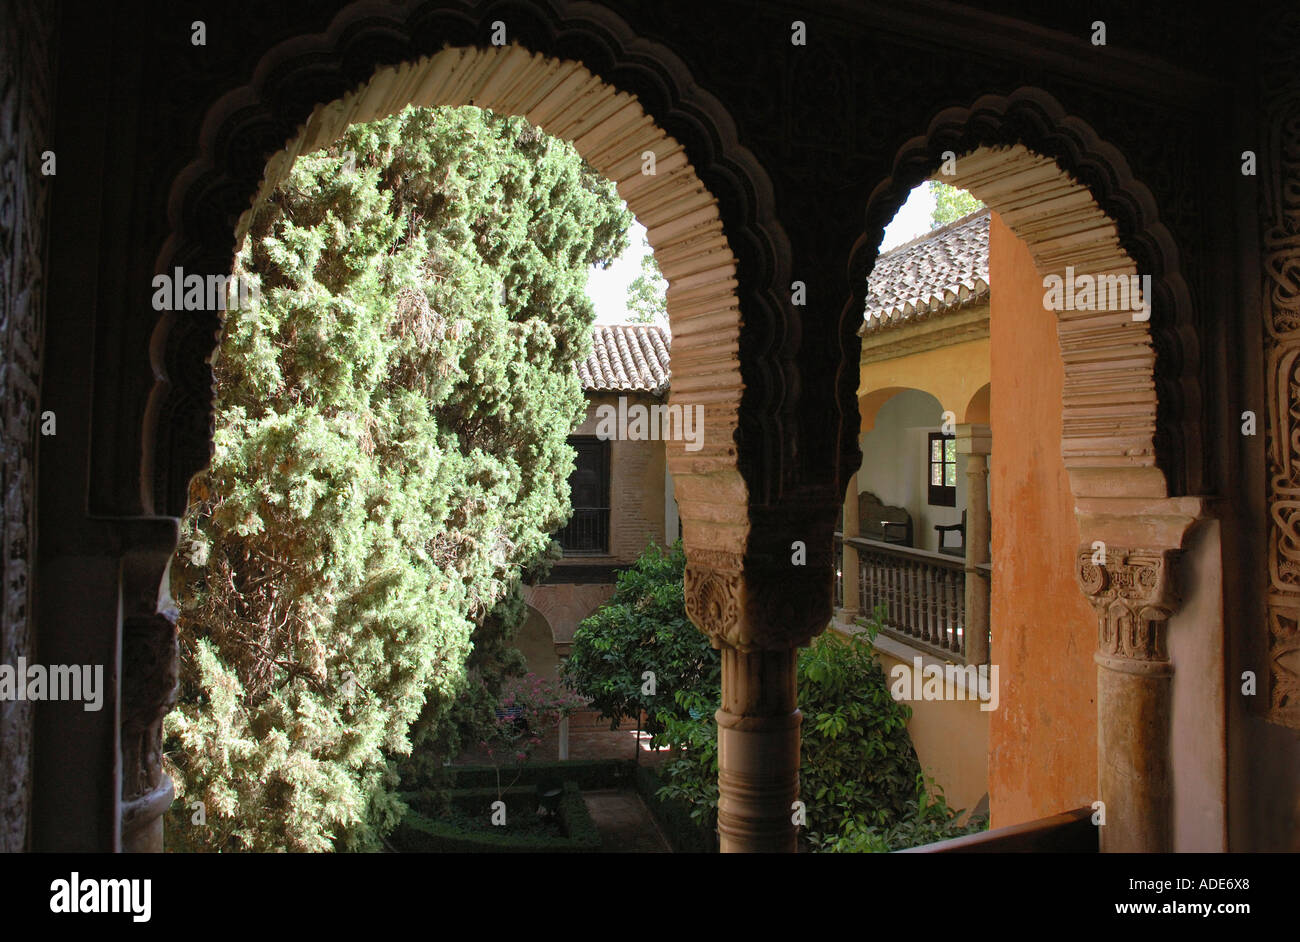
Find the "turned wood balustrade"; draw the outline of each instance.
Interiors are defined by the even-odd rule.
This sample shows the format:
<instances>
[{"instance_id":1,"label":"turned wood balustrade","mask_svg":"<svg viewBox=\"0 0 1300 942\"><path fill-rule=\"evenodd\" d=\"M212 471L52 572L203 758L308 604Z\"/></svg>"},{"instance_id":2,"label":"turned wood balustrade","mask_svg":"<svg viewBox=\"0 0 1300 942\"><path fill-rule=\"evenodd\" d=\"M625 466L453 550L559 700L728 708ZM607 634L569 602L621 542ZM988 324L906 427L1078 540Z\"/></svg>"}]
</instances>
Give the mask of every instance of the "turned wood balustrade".
<instances>
[{"instance_id":1,"label":"turned wood balustrade","mask_svg":"<svg viewBox=\"0 0 1300 942\"><path fill-rule=\"evenodd\" d=\"M855 549L858 560L859 612L868 617L879 608L883 610L883 624L886 631L918 647L928 649L950 660L965 661L966 592L965 585L967 576L963 560L944 555L862 538L848 538L844 541Z\"/></svg>"}]
</instances>

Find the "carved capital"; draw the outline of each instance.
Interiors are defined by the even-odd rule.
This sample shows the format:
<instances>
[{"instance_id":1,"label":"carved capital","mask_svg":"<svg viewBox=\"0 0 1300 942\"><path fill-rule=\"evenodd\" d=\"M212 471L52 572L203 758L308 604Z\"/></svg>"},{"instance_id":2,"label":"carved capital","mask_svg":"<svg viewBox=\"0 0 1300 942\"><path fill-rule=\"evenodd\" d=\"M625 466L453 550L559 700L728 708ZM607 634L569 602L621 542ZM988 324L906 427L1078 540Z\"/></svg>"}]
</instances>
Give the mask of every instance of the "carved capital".
<instances>
[{"instance_id":1,"label":"carved capital","mask_svg":"<svg viewBox=\"0 0 1300 942\"><path fill-rule=\"evenodd\" d=\"M833 568L812 559L807 566L744 564L739 555L710 549L689 553L684 585L686 610L693 623L709 636L714 648L730 647L740 651L783 650L806 644L826 627L832 615Z\"/></svg>"},{"instance_id":2,"label":"carved capital","mask_svg":"<svg viewBox=\"0 0 1300 942\"><path fill-rule=\"evenodd\" d=\"M1169 662L1166 639L1168 619L1179 603L1172 570L1179 555L1178 550L1124 550L1110 547L1100 562L1091 546L1080 547L1077 559L1076 575L1082 590L1096 612L1098 619L1098 661L1118 669L1155 671Z\"/></svg>"}]
</instances>

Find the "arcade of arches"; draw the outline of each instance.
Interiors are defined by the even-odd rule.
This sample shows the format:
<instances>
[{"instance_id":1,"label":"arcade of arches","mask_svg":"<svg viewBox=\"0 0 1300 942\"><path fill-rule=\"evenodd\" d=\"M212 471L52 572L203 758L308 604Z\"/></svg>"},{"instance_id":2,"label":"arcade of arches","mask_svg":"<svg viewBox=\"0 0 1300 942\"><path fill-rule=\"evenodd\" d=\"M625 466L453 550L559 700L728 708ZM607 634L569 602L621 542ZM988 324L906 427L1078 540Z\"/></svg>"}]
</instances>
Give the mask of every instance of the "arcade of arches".
<instances>
[{"instance_id":1,"label":"arcade of arches","mask_svg":"<svg viewBox=\"0 0 1300 942\"><path fill-rule=\"evenodd\" d=\"M1300 23L1282 14L1233 27L1265 50L1256 76L1224 65L1233 44L1185 8L1117 12L1109 30L1115 45L1099 48L1057 15L1005 4L1014 21L972 9L891 11L827 1L806 14L808 46L795 46L779 5L554 2L497 7L488 2L325 2L308 12L232 3L207 22L208 47L193 47L187 17L159 12L142 31L112 30L110 10L59 23L35 0L5 8L4 91L15 103L0 140L19 239L6 234L1 343L6 387L4 657L115 665L116 709L93 713L59 702L5 715L0 847L51 850L157 849L171 788L159 766L160 726L175 685L174 629L163 587L189 478L208 458L215 312L156 316L147 301L156 270L228 273L243 215L300 154L334 140L344 127L416 104L472 104L522 115L576 148L613 181L645 227L667 281L673 337L672 401L706 406L704 450L668 446L688 555L687 612L723 652L719 825L723 851L793 850L800 721L794 683L794 653L831 620L832 536L858 462L858 320L881 231L909 190L955 155L958 184L992 207L1028 250L1038 274L1150 274L1150 321L1128 311L1062 311L1056 328L1062 372L1060 443L1079 536L1071 572L1095 617L1064 632L1096 660L1096 797L1107 805L1103 850L1286 849L1300 841L1294 781L1300 762L1295 511L1294 387L1287 381L1300 340L1290 271L1300 216L1293 160ZM1259 175L1242 178L1236 156L1203 133L1227 114L1258 153ZM1269 435L1241 437L1238 416L1253 408ZM39 173L44 140L60 155L56 177ZM1238 696L1242 670L1260 676L1258 697ZM37 436L36 417L56 412L58 435ZM791 566L791 541L807 544L807 565ZM503 15L509 44L491 45Z\"/></svg>"}]
</instances>

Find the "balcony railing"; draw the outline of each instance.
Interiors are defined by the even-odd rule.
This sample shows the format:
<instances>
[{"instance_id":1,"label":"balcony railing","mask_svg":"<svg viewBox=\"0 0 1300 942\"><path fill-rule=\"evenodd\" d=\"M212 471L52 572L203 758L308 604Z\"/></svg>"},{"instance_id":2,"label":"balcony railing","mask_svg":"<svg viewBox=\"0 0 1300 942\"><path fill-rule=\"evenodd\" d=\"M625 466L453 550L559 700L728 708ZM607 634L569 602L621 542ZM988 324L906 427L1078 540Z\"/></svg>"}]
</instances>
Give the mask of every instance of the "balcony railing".
<instances>
[{"instance_id":1,"label":"balcony railing","mask_svg":"<svg viewBox=\"0 0 1300 942\"><path fill-rule=\"evenodd\" d=\"M843 572L843 544L851 545L858 557L859 612L868 616L884 608L883 630L913 646L953 661L965 662L966 590L966 563L960 558L853 536L842 540L837 537L838 569ZM842 606L842 584L837 586L837 605ZM982 578L988 576L988 567L977 567Z\"/></svg>"},{"instance_id":2,"label":"balcony railing","mask_svg":"<svg viewBox=\"0 0 1300 942\"><path fill-rule=\"evenodd\" d=\"M904 850L899 853L1097 853L1099 849L1099 828L1092 823L1093 808L1083 807L1072 811L1020 824L960 837Z\"/></svg>"},{"instance_id":3,"label":"balcony railing","mask_svg":"<svg viewBox=\"0 0 1300 942\"><path fill-rule=\"evenodd\" d=\"M569 523L555 535L566 555L603 555L608 553L609 541L609 507L575 509Z\"/></svg>"}]
</instances>

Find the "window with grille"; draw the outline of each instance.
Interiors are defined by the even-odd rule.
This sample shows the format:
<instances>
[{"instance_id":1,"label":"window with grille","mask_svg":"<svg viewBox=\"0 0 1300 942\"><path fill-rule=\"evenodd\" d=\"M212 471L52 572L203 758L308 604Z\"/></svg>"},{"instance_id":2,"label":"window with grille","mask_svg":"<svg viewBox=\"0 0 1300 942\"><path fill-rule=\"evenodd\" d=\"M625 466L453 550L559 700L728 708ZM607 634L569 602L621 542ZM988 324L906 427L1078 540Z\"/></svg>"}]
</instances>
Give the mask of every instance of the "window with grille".
<instances>
[{"instance_id":1,"label":"window with grille","mask_svg":"<svg viewBox=\"0 0 1300 942\"><path fill-rule=\"evenodd\" d=\"M556 536L566 556L587 555L607 555L609 551L610 442L594 437L571 437L568 442L576 451L575 467L569 479L573 512L569 522Z\"/></svg>"}]
</instances>

